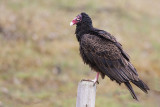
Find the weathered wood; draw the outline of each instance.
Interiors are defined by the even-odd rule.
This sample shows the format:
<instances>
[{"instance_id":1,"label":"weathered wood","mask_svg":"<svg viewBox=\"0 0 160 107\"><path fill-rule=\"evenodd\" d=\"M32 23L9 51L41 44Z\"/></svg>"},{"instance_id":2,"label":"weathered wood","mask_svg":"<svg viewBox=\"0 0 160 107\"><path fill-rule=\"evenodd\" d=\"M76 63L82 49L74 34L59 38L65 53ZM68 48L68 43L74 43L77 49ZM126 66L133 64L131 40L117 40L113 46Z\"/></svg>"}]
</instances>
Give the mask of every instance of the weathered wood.
<instances>
[{"instance_id":1,"label":"weathered wood","mask_svg":"<svg viewBox=\"0 0 160 107\"><path fill-rule=\"evenodd\" d=\"M89 81L81 81L78 86L77 97L76 107L95 107L96 92L96 86L97 85L93 86L93 82Z\"/></svg>"}]
</instances>

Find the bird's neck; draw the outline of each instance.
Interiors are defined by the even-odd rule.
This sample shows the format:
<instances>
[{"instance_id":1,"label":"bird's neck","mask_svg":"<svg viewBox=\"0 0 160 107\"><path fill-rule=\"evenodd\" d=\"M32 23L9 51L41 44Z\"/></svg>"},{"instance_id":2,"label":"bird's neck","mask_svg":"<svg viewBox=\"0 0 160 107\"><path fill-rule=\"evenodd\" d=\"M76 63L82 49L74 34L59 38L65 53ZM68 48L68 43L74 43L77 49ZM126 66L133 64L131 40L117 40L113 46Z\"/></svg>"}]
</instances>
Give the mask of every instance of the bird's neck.
<instances>
[{"instance_id":1,"label":"bird's neck","mask_svg":"<svg viewBox=\"0 0 160 107\"><path fill-rule=\"evenodd\" d=\"M88 34L93 28L93 26L92 25L82 24L78 24L77 26L76 24L76 29L75 33L78 41L80 41L82 37L84 34Z\"/></svg>"}]
</instances>

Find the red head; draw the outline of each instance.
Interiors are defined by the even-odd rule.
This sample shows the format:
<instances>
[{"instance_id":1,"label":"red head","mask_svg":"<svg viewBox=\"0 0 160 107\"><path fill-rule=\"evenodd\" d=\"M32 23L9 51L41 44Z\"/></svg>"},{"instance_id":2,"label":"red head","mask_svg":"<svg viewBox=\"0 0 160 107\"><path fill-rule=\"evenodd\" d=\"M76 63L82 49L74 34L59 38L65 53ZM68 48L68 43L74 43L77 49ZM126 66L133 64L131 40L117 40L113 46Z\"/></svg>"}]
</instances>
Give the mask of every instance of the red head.
<instances>
[{"instance_id":1,"label":"red head","mask_svg":"<svg viewBox=\"0 0 160 107\"><path fill-rule=\"evenodd\" d=\"M80 13L77 17L76 15L76 18L73 19L71 23L70 21L70 26L74 25L82 21L82 15Z\"/></svg>"}]
</instances>

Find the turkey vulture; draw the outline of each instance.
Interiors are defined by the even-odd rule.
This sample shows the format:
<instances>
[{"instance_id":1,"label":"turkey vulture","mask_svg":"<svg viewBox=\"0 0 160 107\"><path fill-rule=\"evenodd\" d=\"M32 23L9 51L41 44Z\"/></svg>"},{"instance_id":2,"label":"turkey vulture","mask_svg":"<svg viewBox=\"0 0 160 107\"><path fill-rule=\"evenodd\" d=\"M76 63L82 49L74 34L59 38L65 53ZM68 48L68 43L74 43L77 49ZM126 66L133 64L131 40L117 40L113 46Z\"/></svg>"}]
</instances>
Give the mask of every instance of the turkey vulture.
<instances>
[{"instance_id":1,"label":"turkey vulture","mask_svg":"<svg viewBox=\"0 0 160 107\"><path fill-rule=\"evenodd\" d=\"M143 92L148 93L149 88L139 77L136 70L132 64L131 64L129 56L123 49L121 44L117 41L115 37L109 33L103 30L98 29L93 27L91 18L85 13L83 12L77 16L73 20L70 24L70 26L77 24L76 25L76 29L75 34L80 46L79 51L80 49L80 54L85 64L88 64L91 68L92 69L97 72L97 74L94 80L90 80L97 84L98 82L99 73L101 76L103 80L105 76L108 76L113 82L114 80L119 84L124 83L130 92L133 98L137 100L138 100L136 95L130 83L131 82L141 89Z\"/></svg>"}]
</instances>

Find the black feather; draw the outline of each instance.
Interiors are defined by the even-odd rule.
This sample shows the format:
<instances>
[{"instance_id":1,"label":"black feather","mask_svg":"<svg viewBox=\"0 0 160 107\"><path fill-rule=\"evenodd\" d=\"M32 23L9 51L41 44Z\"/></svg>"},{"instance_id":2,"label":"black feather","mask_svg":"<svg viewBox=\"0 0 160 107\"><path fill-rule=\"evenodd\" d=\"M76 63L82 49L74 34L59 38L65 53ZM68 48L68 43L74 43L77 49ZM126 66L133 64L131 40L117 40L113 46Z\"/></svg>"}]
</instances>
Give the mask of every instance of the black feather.
<instances>
[{"instance_id":1,"label":"black feather","mask_svg":"<svg viewBox=\"0 0 160 107\"><path fill-rule=\"evenodd\" d=\"M126 82L124 83L130 92L133 98L138 101L138 99L130 83L128 82Z\"/></svg>"},{"instance_id":2,"label":"black feather","mask_svg":"<svg viewBox=\"0 0 160 107\"><path fill-rule=\"evenodd\" d=\"M117 41L115 37L109 33L103 30L97 29L92 26L92 21L90 17L85 13L81 13L82 19L82 21L78 23L77 22L76 31L76 35L78 42L79 40L80 48L80 53L84 63L88 64L91 68L102 75L102 77L107 76L112 80L116 81L119 84L123 83L126 85L134 99L138 100L134 91L132 87L129 82L131 82L141 89L143 91L144 91L146 94L149 89L147 85L141 80L140 80L137 72L133 65L132 65L130 61L129 56L123 49L121 44Z\"/></svg>"},{"instance_id":3,"label":"black feather","mask_svg":"<svg viewBox=\"0 0 160 107\"><path fill-rule=\"evenodd\" d=\"M148 90L150 90L148 86L141 80L137 81L131 81L131 82L141 89L143 92L148 93Z\"/></svg>"}]
</instances>

